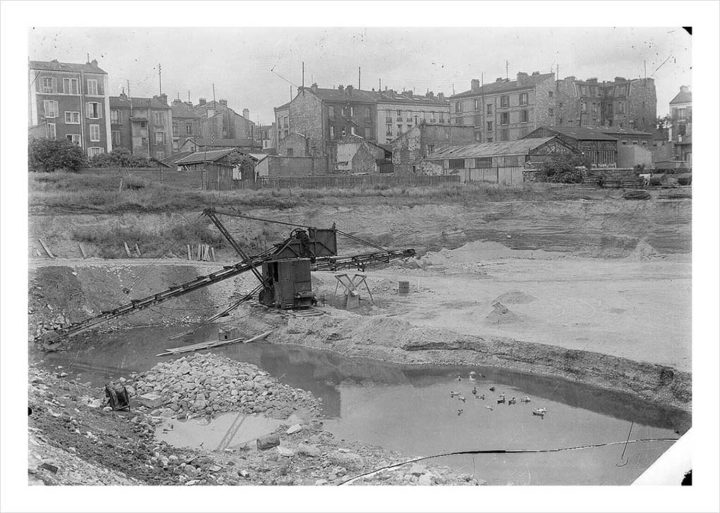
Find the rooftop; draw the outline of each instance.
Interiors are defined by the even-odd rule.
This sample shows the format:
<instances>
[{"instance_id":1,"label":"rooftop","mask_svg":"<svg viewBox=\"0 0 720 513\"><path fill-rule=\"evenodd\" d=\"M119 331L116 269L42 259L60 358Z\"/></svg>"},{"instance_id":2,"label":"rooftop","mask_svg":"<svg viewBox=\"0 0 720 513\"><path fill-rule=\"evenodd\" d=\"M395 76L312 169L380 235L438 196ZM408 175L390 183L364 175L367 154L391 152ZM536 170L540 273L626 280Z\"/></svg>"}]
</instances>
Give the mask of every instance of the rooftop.
<instances>
[{"instance_id":1,"label":"rooftop","mask_svg":"<svg viewBox=\"0 0 720 513\"><path fill-rule=\"evenodd\" d=\"M415 95L412 91L398 92L391 90L378 91L372 90L370 91L358 89L351 86L341 88L320 88L315 85L304 88L305 91L313 94L325 101L334 102L368 103L379 104L385 103L402 104L418 104L443 106L447 105L447 100L438 96L428 94L426 95ZM276 109L286 108L289 104L286 104ZM301 88L297 94L302 94L303 89Z\"/></svg>"},{"instance_id":2,"label":"rooftop","mask_svg":"<svg viewBox=\"0 0 720 513\"><path fill-rule=\"evenodd\" d=\"M543 126L538 129L559 134L578 140L599 140L616 141L616 138L610 136L603 132L584 127L549 127ZM528 137L532 135L532 131Z\"/></svg>"},{"instance_id":3,"label":"rooftop","mask_svg":"<svg viewBox=\"0 0 720 513\"><path fill-rule=\"evenodd\" d=\"M636 130L617 127L594 127L588 129L590 130L597 131L608 135L619 136L627 135L630 136L643 136L648 137L652 136L653 133Z\"/></svg>"},{"instance_id":4,"label":"rooftop","mask_svg":"<svg viewBox=\"0 0 720 513\"><path fill-rule=\"evenodd\" d=\"M165 109L169 109L171 108L158 97L147 98L139 97L129 97L123 94L119 96L110 96L109 100L111 108L142 108Z\"/></svg>"},{"instance_id":5,"label":"rooftop","mask_svg":"<svg viewBox=\"0 0 720 513\"><path fill-rule=\"evenodd\" d=\"M464 158L471 158L499 156L505 156L526 155L532 150L554 139L554 137L546 137L542 138L529 138L512 141L508 141L485 143L477 143L468 145L452 146L446 146L438 150L427 157L429 160Z\"/></svg>"},{"instance_id":6,"label":"rooftop","mask_svg":"<svg viewBox=\"0 0 720 513\"><path fill-rule=\"evenodd\" d=\"M176 99L172 102L171 106L173 118L200 118L201 116L195 112L193 105L189 103L180 101Z\"/></svg>"},{"instance_id":7,"label":"rooftop","mask_svg":"<svg viewBox=\"0 0 720 513\"><path fill-rule=\"evenodd\" d=\"M685 103L692 103L692 93L687 87L683 87L679 93L671 100L670 104Z\"/></svg>"},{"instance_id":8,"label":"rooftop","mask_svg":"<svg viewBox=\"0 0 720 513\"><path fill-rule=\"evenodd\" d=\"M238 151L234 148L224 148L226 149L202 151L195 152L180 159L174 162L178 165L198 164L205 162L214 162L232 153Z\"/></svg>"},{"instance_id":9,"label":"rooftop","mask_svg":"<svg viewBox=\"0 0 720 513\"><path fill-rule=\"evenodd\" d=\"M521 81L515 80L511 81L507 79L499 79L494 82L487 83L474 89L459 93L450 97L452 99L479 96L477 95L500 93L516 90L533 88L539 83L550 78L554 78L554 73L546 73L544 74L539 73L530 75L525 74Z\"/></svg>"},{"instance_id":10,"label":"rooftop","mask_svg":"<svg viewBox=\"0 0 720 513\"><path fill-rule=\"evenodd\" d=\"M83 72L101 74L107 74L105 71L98 67L97 59L84 64L60 62L56 60L52 60L50 61L30 61L29 68L32 70L71 72Z\"/></svg>"}]
</instances>

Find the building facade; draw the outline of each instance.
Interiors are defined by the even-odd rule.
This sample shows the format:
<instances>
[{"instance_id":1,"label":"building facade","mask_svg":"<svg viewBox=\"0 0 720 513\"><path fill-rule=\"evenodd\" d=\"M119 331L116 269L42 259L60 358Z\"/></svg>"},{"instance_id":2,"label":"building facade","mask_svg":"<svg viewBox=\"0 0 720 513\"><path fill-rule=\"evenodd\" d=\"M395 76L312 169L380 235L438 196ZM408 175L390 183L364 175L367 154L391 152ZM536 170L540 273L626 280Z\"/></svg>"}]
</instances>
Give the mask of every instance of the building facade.
<instances>
[{"instance_id":1,"label":"building facade","mask_svg":"<svg viewBox=\"0 0 720 513\"><path fill-rule=\"evenodd\" d=\"M200 137L204 139L209 139L213 138L220 139L255 140L255 124L249 118L249 110L244 108L242 116L228 106L227 100L224 99L208 101L204 98L200 98L198 105L194 106L194 111L199 117L199 123Z\"/></svg>"},{"instance_id":2,"label":"building facade","mask_svg":"<svg viewBox=\"0 0 720 513\"><path fill-rule=\"evenodd\" d=\"M391 142L393 167L396 174L408 175L417 174L421 167L422 160L440 148L445 146L471 144L475 141L475 127L444 124L434 124L427 122L421 122L420 124L412 128Z\"/></svg>"},{"instance_id":3,"label":"building facade","mask_svg":"<svg viewBox=\"0 0 720 513\"><path fill-rule=\"evenodd\" d=\"M54 61L31 61L29 68L29 125L34 134L41 134L50 139L66 139L81 146L89 158L112 150L109 97L107 93L108 85L108 74L99 67L96 59L85 64L65 63Z\"/></svg>"},{"instance_id":4,"label":"building facade","mask_svg":"<svg viewBox=\"0 0 720 513\"><path fill-rule=\"evenodd\" d=\"M598 131L580 127L541 127L528 134L527 138L556 137L574 148L589 159L592 167L616 167L618 162L618 139Z\"/></svg>"},{"instance_id":5,"label":"building facade","mask_svg":"<svg viewBox=\"0 0 720 513\"><path fill-rule=\"evenodd\" d=\"M179 99L174 99L171 105L172 117L172 137L173 151L177 152L186 139L200 137L200 115L196 113L191 102L184 102Z\"/></svg>"},{"instance_id":6,"label":"building facade","mask_svg":"<svg viewBox=\"0 0 720 513\"><path fill-rule=\"evenodd\" d=\"M482 142L511 141L523 138L530 132L541 126L554 126L556 117L555 106L556 85L554 73L543 74L536 72L529 74L520 72L516 76L516 80L497 78L495 82L482 85L478 79L471 80L471 89L450 97L450 122L455 125L472 126L475 130L475 141Z\"/></svg>"},{"instance_id":7,"label":"building facade","mask_svg":"<svg viewBox=\"0 0 720 513\"><path fill-rule=\"evenodd\" d=\"M675 160L684 161L691 165L692 161L692 94L688 86L681 86L680 91L670 102L671 128L671 141L673 144Z\"/></svg>"},{"instance_id":8,"label":"building facade","mask_svg":"<svg viewBox=\"0 0 720 513\"><path fill-rule=\"evenodd\" d=\"M573 75L557 81L556 106L556 122L557 126L612 127L646 131L655 129L657 104L655 85L653 78L635 79L627 79L623 77L617 77L612 81L598 82L597 77L578 81Z\"/></svg>"},{"instance_id":9,"label":"building facade","mask_svg":"<svg viewBox=\"0 0 720 513\"><path fill-rule=\"evenodd\" d=\"M425 96L415 95L411 92L400 93L390 90L380 92L373 90L369 91L356 89L352 86L340 86L336 89L324 89L314 84L310 87L300 88L296 96L291 102L275 109L275 119L278 154L292 156L325 156L335 161L337 142L346 136L355 135L377 144L387 143L425 119L446 119L448 115L448 102L441 96L437 97L429 93Z\"/></svg>"},{"instance_id":10,"label":"building facade","mask_svg":"<svg viewBox=\"0 0 720 513\"><path fill-rule=\"evenodd\" d=\"M130 97L123 93L119 96L110 98L110 117L113 146L125 148L135 155L162 160L173 153L173 125L172 110L167 102L167 96L163 94L150 98Z\"/></svg>"}]
</instances>

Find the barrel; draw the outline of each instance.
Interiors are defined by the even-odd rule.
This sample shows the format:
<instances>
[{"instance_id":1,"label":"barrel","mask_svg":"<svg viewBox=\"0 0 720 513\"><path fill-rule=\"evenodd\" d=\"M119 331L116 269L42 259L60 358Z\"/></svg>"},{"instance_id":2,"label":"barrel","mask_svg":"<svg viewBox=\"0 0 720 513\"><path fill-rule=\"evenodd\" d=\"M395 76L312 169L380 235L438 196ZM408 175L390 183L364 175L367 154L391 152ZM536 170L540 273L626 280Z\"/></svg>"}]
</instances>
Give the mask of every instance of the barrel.
<instances>
[{"instance_id":1,"label":"barrel","mask_svg":"<svg viewBox=\"0 0 720 513\"><path fill-rule=\"evenodd\" d=\"M400 294L408 294L410 290L410 285L409 281L399 281L398 292Z\"/></svg>"}]
</instances>

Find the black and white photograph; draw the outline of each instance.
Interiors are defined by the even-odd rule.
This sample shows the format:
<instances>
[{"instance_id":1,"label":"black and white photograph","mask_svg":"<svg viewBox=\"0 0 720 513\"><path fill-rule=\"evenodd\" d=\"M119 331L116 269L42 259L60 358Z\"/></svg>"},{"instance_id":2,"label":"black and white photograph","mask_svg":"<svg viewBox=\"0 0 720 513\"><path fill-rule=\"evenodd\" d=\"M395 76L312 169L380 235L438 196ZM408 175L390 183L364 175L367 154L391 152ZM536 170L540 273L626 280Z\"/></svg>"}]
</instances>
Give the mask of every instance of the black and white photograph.
<instances>
[{"instance_id":1,"label":"black and white photograph","mask_svg":"<svg viewBox=\"0 0 720 513\"><path fill-rule=\"evenodd\" d=\"M3 2L2 245L3 454L3 490L13 490L2 511L713 511L717 508L718 436L718 2L489 3L335 2L91 3Z\"/></svg>"}]
</instances>

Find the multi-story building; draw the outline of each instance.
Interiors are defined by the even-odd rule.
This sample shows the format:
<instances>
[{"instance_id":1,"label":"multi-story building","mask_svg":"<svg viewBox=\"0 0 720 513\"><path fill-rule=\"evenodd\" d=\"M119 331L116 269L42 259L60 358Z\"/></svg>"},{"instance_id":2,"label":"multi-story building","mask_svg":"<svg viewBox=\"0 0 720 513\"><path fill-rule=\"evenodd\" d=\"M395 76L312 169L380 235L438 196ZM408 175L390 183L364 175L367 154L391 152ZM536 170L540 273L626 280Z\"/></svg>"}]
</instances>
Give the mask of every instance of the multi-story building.
<instances>
[{"instance_id":1,"label":"multi-story building","mask_svg":"<svg viewBox=\"0 0 720 513\"><path fill-rule=\"evenodd\" d=\"M556 122L557 126L612 127L649 131L654 130L656 123L656 110L657 104L654 80L650 78L638 79L628 79L618 76L612 81L598 82L597 77L578 81L573 75L557 81L557 95Z\"/></svg>"},{"instance_id":2,"label":"multi-story building","mask_svg":"<svg viewBox=\"0 0 720 513\"><path fill-rule=\"evenodd\" d=\"M227 100L223 99L208 101L204 98L200 98L198 105L194 106L195 113L199 115L199 121L200 137L204 139L228 139L237 140L238 146L248 145L247 141L255 141L255 124L249 119L249 111L246 107L241 115L228 106Z\"/></svg>"},{"instance_id":3,"label":"multi-story building","mask_svg":"<svg viewBox=\"0 0 720 513\"><path fill-rule=\"evenodd\" d=\"M163 94L151 98L129 97L123 92L121 95L109 99L113 147L122 147L128 149L134 155L149 157L161 160L172 154L173 150L173 124L172 111L167 102L167 95Z\"/></svg>"},{"instance_id":4,"label":"multi-story building","mask_svg":"<svg viewBox=\"0 0 720 513\"><path fill-rule=\"evenodd\" d=\"M275 109L275 119L278 153L282 155L307 156L324 156L335 159L337 141L346 136L355 135L377 144L388 142L424 120L447 120L449 113L448 103L441 94L437 97L429 93L424 96L415 95L411 92L398 93L392 90L381 91L357 89L350 85L332 89L320 88L314 83L311 87L300 88L293 101Z\"/></svg>"},{"instance_id":5,"label":"multi-story building","mask_svg":"<svg viewBox=\"0 0 720 513\"><path fill-rule=\"evenodd\" d=\"M447 124L443 125L422 122L392 141L392 161L395 174L409 175L418 173L421 168L422 160L442 147L475 143L475 132L473 127Z\"/></svg>"},{"instance_id":6,"label":"multi-story building","mask_svg":"<svg viewBox=\"0 0 720 513\"><path fill-rule=\"evenodd\" d=\"M174 99L170 107L172 111L172 137L173 151L179 151L179 149L188 138L200 137L200 115L196 113L191 102L184 102L179 99Z\"/></svg>"},{"instance_id":7,"label":"multi-story building","mask_svg":"<svg viewBox=\"0 0 720 513\"><path fill-rule=\"evenodd\" d=\"M692 94L688 86L681 86L680 91L670 102L671 128L671 140L673 144L675 159L687 162L691 165L692 159Z\"/></svg>"},{"instance_id":8,"label":"multi-story building","mask_svg":"<svg viewBox=\"0 0 720 513\"><path fill-rule=\"evenodd\" d=\"M554 126L556 117L555 106L556 85L554 73L542 74L534 71L531 75L517 72L516 80L497 78L495 82L483 84L477 79L471 79L471 89L450 97L450 120L452 124L475 127L475 141L482 142L510 141L519 139L541 126Z\"/></svg>"},{"instance_id":9,"label":"multi-story building","mask_svg":"<svg viewBox=\"0 0 720 513\"><path fill-rule=\"evenodd\" d=\"M50 139L66 139L81 146L89 158L112 149L109 98L107 94L108 84L108 74L99 67L96 59L85 64L67 63L53 61L31 61L29 68L29 124L34 134L39 133Z\"/></svg>"}]
</instances>

